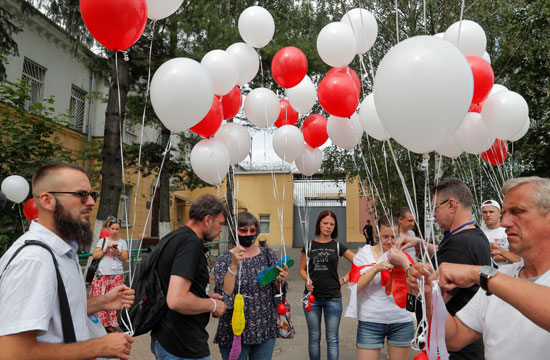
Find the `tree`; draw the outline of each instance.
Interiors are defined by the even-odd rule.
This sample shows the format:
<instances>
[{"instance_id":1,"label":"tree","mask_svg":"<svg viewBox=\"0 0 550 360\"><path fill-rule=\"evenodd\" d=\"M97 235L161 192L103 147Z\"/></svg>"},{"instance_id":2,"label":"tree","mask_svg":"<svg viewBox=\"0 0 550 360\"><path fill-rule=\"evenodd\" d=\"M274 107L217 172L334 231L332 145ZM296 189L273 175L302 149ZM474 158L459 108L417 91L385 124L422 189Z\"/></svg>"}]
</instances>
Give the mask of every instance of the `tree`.
<instances>
[{"instance_id":1,"label":"tree","mask_svg":"<svg viewBox=\"0 0 550 360\"><path fill-rule=\"evenodd\" d=\"M76 160L78 154L66 151L56 133L68 123L64 117L54 115L53 99L46 99L39 103L32 104L27 112L24 108L24 104L31 100L32 88L24 82L16 83L7 82L0 83L0 154L2 161L0 168L0 180L10 175L19 175L25 178L30 184L33 175L39 167L49 162L62 161L70 162ZM27 221L21 218L20 205L14 205L8 201L7 207L0 211L0 256L23 232L23 226L27 226Z\"/></svg>"},{"instance_id":2,"label":"tree","mask_svg":"<svg viewBox=\"0 0 550 360\"><path fill-rule=\"evenodd\" d=\"M14 25L11 20L12 18L10 14L6 12L3 8L0 8L0 83L6 79L6 69L4 65L9 55L13 56L17 56L19 55L17 43L14 41L13 36L21 31L21 29Z\"/></svg>"}]
</instances>

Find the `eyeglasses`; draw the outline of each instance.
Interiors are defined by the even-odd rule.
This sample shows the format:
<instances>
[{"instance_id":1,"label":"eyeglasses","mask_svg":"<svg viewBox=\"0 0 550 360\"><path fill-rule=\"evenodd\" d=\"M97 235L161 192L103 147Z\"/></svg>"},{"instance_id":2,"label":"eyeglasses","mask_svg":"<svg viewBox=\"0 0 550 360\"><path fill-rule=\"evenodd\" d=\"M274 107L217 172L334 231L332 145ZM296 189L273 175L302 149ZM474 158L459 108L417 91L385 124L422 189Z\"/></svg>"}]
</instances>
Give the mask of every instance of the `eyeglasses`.
<instances>
[{"instance_id":1,"label":"eyeglasses","mask_svg":"<svg viewBox=\"0 0 550 360\"><path fill-rule=\"evenodd\" d=\"M238 230L239 233L248 234L246 233L252 234L256 234L257 230L255 227L247 228L246 227L242 227L238 228Z\"/></svg>"},{"instance_id":2,"label":"eyeglasses","mask_svg":"<svg viewBox=\"0 0 550 360\"><path fill-rule=\"evenodd\" d=\"M93 192L87 191L66 192L62 191L49 191L46 193L55 194L70 194L74 195L79 196L82 204L86 204L87 200L88 202L88 197L91 196L95 203L100 193L96 192L92 191Z\"/></svg>"},{"instance_id":3,"label":"eyeglasses","mask_svg":"<svg viewBox=\"0 0 550 360\"><path fill-rule=\"evenodd\" d=\"M450 198L444 201L439 204L435 205L434 210L434 211L439 207L443 205L449 201L450 199Z\"/></svg>"}]
</instances>

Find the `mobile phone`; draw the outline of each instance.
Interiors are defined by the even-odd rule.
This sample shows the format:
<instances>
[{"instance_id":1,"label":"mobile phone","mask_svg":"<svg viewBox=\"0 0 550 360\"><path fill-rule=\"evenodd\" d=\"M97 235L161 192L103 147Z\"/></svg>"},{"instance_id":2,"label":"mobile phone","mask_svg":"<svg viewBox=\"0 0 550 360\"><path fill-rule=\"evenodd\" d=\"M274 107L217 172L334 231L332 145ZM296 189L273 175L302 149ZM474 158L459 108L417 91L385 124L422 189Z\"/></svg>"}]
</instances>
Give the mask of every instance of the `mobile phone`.
<instances>
[{"instance_id":1,"label":"mobile phone","mask_svg":"<svg viewBox=\"0 0 550 360\"><path fill-rule=\"evenodd\" d=\"M406 310L410 312L415 312L416 306L416 297L413 295L409 293L407 294L406 305Z\"/></svg>"},{"instance_id":2,"label":"mobile phone","mask_svg":"<svg viewBox=\"0 0 550 360\"><path fill-rule=\"evenodd\" d=\"M118 248L118 245L117 244L113 244L112 247L116 249Z\"/></svg>"}]
</instances>

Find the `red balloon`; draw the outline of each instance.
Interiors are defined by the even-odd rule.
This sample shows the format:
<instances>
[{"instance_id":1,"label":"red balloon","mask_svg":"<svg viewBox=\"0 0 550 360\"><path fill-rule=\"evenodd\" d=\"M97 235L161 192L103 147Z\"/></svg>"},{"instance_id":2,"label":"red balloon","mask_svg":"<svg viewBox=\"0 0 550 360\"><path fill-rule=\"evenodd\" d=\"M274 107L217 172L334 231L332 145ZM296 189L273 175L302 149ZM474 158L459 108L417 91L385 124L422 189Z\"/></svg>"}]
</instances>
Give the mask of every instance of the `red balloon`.
<instances>
[{"instance_id":1,"label":"red balloon","mask_svg":"<svg viewBox=\"0 0 550 360\"><path fill-rule=\"evenodd\" d=\"M468 112L472 112L481 113L482 108L482 104L480 103L472 103L469 108Z\"/></svg>"},{"instance_id":2,"label":"red balloon","mask_svg":"<svg viewBox=\"0 0 550 360\"><path fill-rule=\"evenodd\" d=\"M493 86L494 82L494 74L490 64L482 58L474 56L468 56L467 59L470 65L473 74L474 84L474 92L473 94L472 103L481 103L486 99L490 92Z\"/></svg>"},{"instance_id":3,"label":"red balloon","mask_svg":"<svg viewBox=\"0 0 550 360\"><path fill-rule=\"evenodd\" d=\"M308 302L306 306L305 307L306 312L310 312L312 308L310 303Z\"/></svg>"},{"instance_id":4,"label":"red balloon","mask_svg":"<svg viewBox=\"0 0 550 360\"><path fill-rule=\"evenodd\" d=\"M222 96L223 118L224 120L228 120L232 118L237 115L241 107L242 103L242 95L239 87L236 85L230 92Z\"/></svg>"},{"instance_id":5,"label":"red balloon","mask_svg":"<svg viewBox=\"0 0 550 360\"><path fill-rule=\"evenodd\" d=\"M284 125L295 125L297 121L299 116L298 112L293 109L288 100L282 99L280 103L281 110L278 118L274 125L278 128Z\"/></svg>"},{"instance_id":6,"label":"red balloon","mask_svg":"<svg viewBox=\"0 0 550 360\"><path fill-rule=\"evenodd\" d=\"M508 151L507 142L503 140L496 139L494 143L491 148L481 154L482 159L487 162L493 165L501 165L507 157Z\"/></svg>"},{"instance_id":7,"label":"red balloon","mask_svg":"<svg viewBox=\"0 0 550 360\"><path fill-rule=\"evenodd\" d=\"M26 218L30 221L34 220L38 218L38 211L37 207L35 203L35 199L33 198L29 198L25 203L23 207L23 213Z\"/></svg>"},{"instance_id":8,"label":"red balloon","mask_svg":"<svg viewBox=\"0 0 550 360\"><path fill-rule=\"evenodd\" d=\"M273 58L271 66L272 74L275 81L284 88L291 88L299 84L304 78L307 73L308 64L305 54L298 48L290 46L291 47L284 47L277 52Z\"/></svg>"},{"instance_id":9,"label":"red balloon","mask_svg":"<svg viewBox=\"0 0 550 360\"><path fill-rule=\"evenodd\" d=\"M281 315L285 315L287 311L287 310L286 306L282 303L280 303L277 309L278 314Z\"/></svg>"},{"instance_id":10,"label":"red balloon","mask_svg":"<svg viewBox=\"0 0 550 360\"><path fill-rule=\"evenodd\" d=\"M413 360L427 360L429 359L426 353L424 352L422 352L420 353L415 356Z\"/></svg>"},{"instance_id":11,"label":"red balloon","mask_svg":"<svg viewBox=\"0 0 550 360\"><path fill-rule=\"evenodd\" d=\"M143 33L147 22L147 7L146 0L80 0L80 7L81 15L86 26L95 39L107 48L113 51L123 51L135 43Z\"/></svg>"},{"instance_id":12,"label":"red balloon","mask_svg":"<svg viewBox=\"0 0 550 360\"><path fill-rule=\"evenodd\" d=\"M314 303L315 301L315 296L314 298L313 294L310 294L308 297L309 304L310 303Z\"/></svg>"},{"instance_id":13,"label":"red balloon","mask_svg":"<svg viewBox=\"0 0 550 360\"><path fill-rule=\"evenodd\" d=\"M346 67L342 68L332 68L332 69L328 71L327 75L333 73L337 73L335 72L346 74L351 77L351 78L354 82L355 87L357 94L358 100L360 97L361 87L361 83L359 77L355 71L351 68L349 67Z\"/></svg>"},{"instance_id":14,"label":"red balloon","mask_svg":"<svg viewBox=\"0 0 550 360\"><path fill-rule=\"evenodd\" d=\"M206 116L197 124L189 129L199 136L206 137L211 137L217 132L221 125L223 120L223 116L221 107L220 102L220 98L216 95L215 95L210 109Z\"/></svg>"},{"instance_id":15,"label":"red balloon","mask_svg":"<svg viewBox=\"0 0 550 360\"><path fill-rule=\"evenodd\" d=\"M326 142L328 138L327 127L327 118L322 115L318 114L313 114L306 118L302 126L302 131L304 138L305 142L309 145L314 148L318 147L322 145Z\"/></svg>"},{"instance_id":16,"label":"red balloon","mask_svg":"<svg viewBox=\"0 0 550 360\"><path fill-rule=\"evenodd\" d=\"M349 117L356 111L359 101L355 91L356 86L350 76L346 74L336 72L331 74L327 74L320 83L318 90L318 100L323 109L332 115L339 117Z\"/></svg>"}]
</instances>

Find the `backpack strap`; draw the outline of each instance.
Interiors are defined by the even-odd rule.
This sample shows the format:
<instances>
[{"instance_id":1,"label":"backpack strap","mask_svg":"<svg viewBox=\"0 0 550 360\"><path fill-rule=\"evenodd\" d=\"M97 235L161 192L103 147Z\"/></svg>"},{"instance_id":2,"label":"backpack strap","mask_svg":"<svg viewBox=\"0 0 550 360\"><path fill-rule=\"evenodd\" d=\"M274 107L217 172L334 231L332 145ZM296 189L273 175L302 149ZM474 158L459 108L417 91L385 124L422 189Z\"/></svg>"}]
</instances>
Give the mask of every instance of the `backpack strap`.
<instances>
[{"instance_id":1,"label":"backpack strap","mask_svg":"<svg viewBox=\"0 0 550 360\"><path fill-rule=\"evenodd\" d=\"M335 239L337 246L337 257L340 257L340 245L338 241L336 240Z\"/></svg>"},{"instance_id":2,"label":"backpack strap","mask_svg":"<svg viewBox=\"0 0 550 360\"><path fill-rule=\"evenodd\" d=\"M70 311L70 307L62 278L59 269L59 265L51 248L43 242L36 240L25 240L24 245L18 248L7 263L5 269L24 247L32 245L40 246L47 250L50 254L54 263L56 272L58 293L60 310L62 327L63 333L64 343L72 343L76 342L76 338L72 318Z\"/></svg>"}]
</instances>

